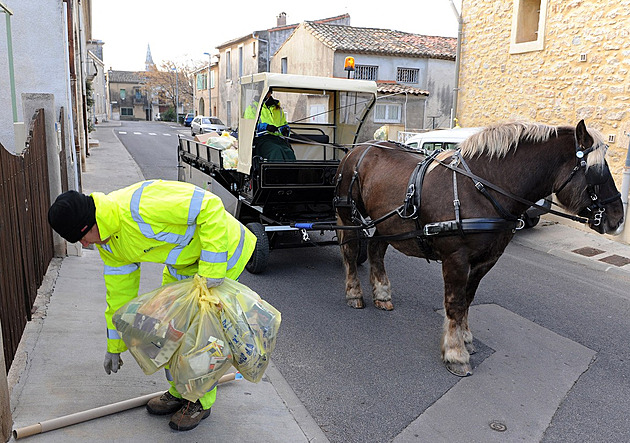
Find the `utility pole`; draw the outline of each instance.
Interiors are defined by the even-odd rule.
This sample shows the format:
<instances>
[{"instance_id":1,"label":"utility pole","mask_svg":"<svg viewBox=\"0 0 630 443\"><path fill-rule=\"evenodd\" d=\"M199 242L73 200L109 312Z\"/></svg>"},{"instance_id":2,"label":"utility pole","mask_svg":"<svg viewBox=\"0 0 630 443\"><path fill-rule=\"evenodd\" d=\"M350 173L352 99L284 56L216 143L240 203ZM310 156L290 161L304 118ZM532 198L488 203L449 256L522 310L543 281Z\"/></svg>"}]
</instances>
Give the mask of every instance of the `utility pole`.
<instances>
[{"instance_id":1,"label":"utility pole","mask_svg":"<svg viewBox=\"0 0 630 443\"><path fill-rule=\"evenodd\" d=\"M212 116L213 115L212 110L212 103L211 86L212 88L211 81L211 55L209 52L205 52L204 55L208 55L208 77L207 81L208 93L208 116Z\"/></svg>"}]
</instances>

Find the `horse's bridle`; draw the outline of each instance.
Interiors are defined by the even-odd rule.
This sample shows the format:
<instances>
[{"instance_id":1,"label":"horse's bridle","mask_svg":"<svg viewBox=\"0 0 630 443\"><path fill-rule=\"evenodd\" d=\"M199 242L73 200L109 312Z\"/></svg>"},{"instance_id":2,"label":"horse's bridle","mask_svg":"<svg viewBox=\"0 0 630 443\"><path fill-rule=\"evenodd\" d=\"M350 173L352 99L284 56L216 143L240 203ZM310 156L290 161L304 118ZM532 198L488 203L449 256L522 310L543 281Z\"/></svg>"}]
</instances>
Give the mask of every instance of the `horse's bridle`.
<instances>
[{"instance_id":1,"label":"horse's bridle","mask_svg":"<svg viewBox=\"0 0 630 443\"><path fill-rule=\"evenodd\" d=\"M603 165L594 165L587 168L587 155L596 149L607 149L608 145L602 146L594 145L589 148L585 148L576 141L576 165L572 170L569 176L555 192L557 194L564 189L573 178L579 170L583 169L587 185L586 190L591 198L591 204L585 207L579 214L586 212L593 215L587 220L594 226L599 226L603 219L606 205L621 197L619 192L612 196L604 199L599 198L599 187L606 182L610 174L608 166L604 159ZM596 172L592 171L596 168Z\"/></svg>"}]
</instances>

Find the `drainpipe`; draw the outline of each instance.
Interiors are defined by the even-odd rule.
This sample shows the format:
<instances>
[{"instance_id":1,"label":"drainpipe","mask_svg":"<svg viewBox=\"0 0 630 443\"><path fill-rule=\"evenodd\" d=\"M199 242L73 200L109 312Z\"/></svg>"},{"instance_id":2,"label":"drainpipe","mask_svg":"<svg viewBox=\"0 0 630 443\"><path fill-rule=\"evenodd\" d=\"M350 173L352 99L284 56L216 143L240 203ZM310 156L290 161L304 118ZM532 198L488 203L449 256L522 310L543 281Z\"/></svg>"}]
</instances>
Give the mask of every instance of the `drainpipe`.
<instances>
[{"instance_id":1,"label":"drainpipe","mask_svg":"<svg viewBox=\"0 0 630 443\"><path fill-rule=\"evenodd\" d=\"M461 43L462 37L463 21L461 15L457 10L454 4L453 0L449 0L451 5L458 22L458 31L457 40L456 57L455 80L455 84L453 92L453 106L452 104L453 111L453 115L451 121L451 128L454 128L454 123L458 116L458 103L459 81L460 64L461 54Z\"/></svg>"}]
</instances>

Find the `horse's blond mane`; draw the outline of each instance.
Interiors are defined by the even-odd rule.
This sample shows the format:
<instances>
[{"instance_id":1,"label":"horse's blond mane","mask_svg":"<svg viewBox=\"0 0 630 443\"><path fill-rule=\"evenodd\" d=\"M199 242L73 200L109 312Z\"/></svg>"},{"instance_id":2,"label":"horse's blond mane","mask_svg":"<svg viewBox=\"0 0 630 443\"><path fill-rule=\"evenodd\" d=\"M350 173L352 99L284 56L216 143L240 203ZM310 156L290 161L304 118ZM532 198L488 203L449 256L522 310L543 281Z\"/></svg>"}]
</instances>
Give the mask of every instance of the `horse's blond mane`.
<instances>
[{"instance_id":1,"label":"horse's blond mane","mask_svg":"<svg viewBox=\"0 0 630 443\"><path fill-rule=\"evenodd\" d=\"M462 155L469 158L474 156L487 155L491 158L495 156L499 158L504 156L509 152L516 149L521 141L534 142L542 142L547 140L553 135L557 135L557 127L547 125L539 123L531 123L520 121L512 121L510 122L493 124L488 126L481 131L471 136L460 144L460 147Z\"/></svg>"}]
</instances>

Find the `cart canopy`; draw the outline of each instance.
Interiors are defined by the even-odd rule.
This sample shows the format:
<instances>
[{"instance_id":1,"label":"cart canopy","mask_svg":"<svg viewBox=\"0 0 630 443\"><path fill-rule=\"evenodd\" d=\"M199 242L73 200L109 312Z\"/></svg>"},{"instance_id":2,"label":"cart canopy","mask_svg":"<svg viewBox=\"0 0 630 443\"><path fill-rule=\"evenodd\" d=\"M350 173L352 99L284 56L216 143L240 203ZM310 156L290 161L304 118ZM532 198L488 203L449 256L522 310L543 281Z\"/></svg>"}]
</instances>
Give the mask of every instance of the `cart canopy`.
<instances>
[{"instance_id":1,"label":"cart canopy","mask_svg":"<svg viewBox=\"0 0 630 443\"><path fill-rule=\"evenodd\" d=\"M372 81L272 73L258 73L242 77L239 104L239 136L238 171L246 174L250 173L252 162L252 148L256 127L262 104L262 99L270 89L275 98L279 100L292 130L323 134L332 143L343 145L356 143L359 130L368 112L376 100L376 83Z\"/></svg>"}]
</instances>

